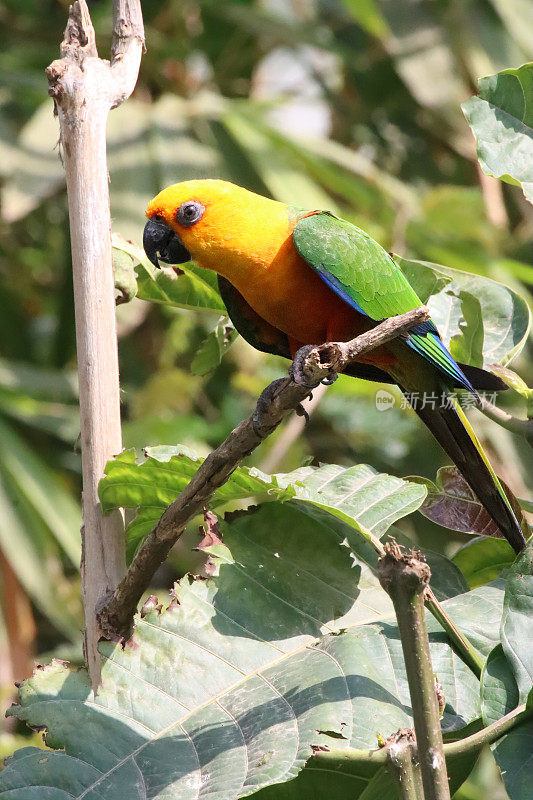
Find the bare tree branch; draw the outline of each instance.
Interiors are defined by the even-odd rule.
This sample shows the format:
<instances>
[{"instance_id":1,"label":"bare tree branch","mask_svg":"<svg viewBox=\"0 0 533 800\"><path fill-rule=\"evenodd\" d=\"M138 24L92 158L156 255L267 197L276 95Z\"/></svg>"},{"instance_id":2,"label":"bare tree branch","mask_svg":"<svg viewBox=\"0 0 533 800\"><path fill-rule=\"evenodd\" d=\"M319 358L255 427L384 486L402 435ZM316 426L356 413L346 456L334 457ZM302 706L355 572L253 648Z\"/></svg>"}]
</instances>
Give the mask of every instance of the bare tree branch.
<instances>
[{"instance_id":1,"label":"bare tree branch","mask_svg":"<svg viewBox=\"0 0 533 800\"><path fill-rule=\"evenodd\" d=\"M288 422L285 427L260 465L260 469L267 473L273 472L278 466L293 444L303 433L306 422L306 416L302 414L299 416L293 416ZM302 400L302 405L308 416L311 415L319 403L327 389L327 385L319 385L313 392L312 397Z\"/></svg>"},{"instance_id":2,"label":"bare tree branch","mask_svg":"<svg viewBox=\"0 0 533 800\"><path fill-rule=\"evenodd\" d=\"M128 638L137 604L148 585L155 571L165 559L190 519L208 503L215 490L225 483L241 461L255 449L279 424L288 413L297 409L313 388L363 354L405 333L414 326L429 319L429 309L421 307L389 319L349 342L335 342L301 349L296 355L298 370L305 380L304 387L292 377L274 381L261 394L253 414L234 429L220 446L206 458L188 485L179 496L165 511L136 554L124 578L102 606L98 615L100 627L106 639Z\"/></svg>"},{"instance_id":3,"label":"bare tree branch","mask_svg":"<svg viewBox=\"0 0 533 800\"><path fill-rule=\"evenodd\" d=\"M508 430L513 433L524 437L530 446L533 447L533 419L521 419L513 416L504 410L493 404L481 395L481 402L478 409L489 418Z\"/></svg>"},{"instance_id":4,"label":"bare tree branch","mask_svg":"<svg viewBox=\"0 0 533 800\"><path fill-rule=\"evenodd\" d=\"M82 591L85 614L85 654L93 687L97 688L100 676L99 631L95 610L102 597L115 588L125 572L125 556L122 515L118 512L104 519L96 491L107 460L121 450L120 404L111 241L108 177L106 154L106 123L109 110L127 98L135 86L144 42L140 0L115 0L112 63L98 58L94 31L85 0L78 0L69 8L69 17L60 51L61 59L54 61L46 71L60 124L60 140L66 174L72 251L80 405L83 479Z\"/></svg>"}]
</instances>

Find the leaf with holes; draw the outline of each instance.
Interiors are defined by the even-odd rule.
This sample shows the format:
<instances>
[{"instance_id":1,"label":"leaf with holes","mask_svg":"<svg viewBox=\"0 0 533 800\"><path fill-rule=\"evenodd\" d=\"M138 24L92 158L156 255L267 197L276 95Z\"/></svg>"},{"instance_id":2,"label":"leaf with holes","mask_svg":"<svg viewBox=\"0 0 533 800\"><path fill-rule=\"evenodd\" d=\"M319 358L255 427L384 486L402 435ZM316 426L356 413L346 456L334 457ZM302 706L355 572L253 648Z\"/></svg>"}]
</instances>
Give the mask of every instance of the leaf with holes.
<instances>
[{"instance_id":1,"label":"leaf with holes","mask_svg":"<svg viewBox=\"0 0 533 800\"><path fill-rule=\"evenodd\" d=\"M412 723L409 696L398 631L390 614L392 607L371 571L343 545L341 534L309 517L297 504L275 503L220 524L224 542L232 556L220 564L217 578L202 580L182 578L168 607L137 619L132 641L125 648L105 643L101 688L94 698L84 671L70 671L58 661L38 671L20 688L20 703L8 713L35 726L46 726L49 745L62 751L46 753L28 748L14 757L0 774L0 792L23 792L25 800L41 799L44 785L49 797L63 796L60 792L118 800L155 797L189 800L208 796L231 800L295 777L312 753L312 744L375 749L377 732L385 736ZM479 683L451 648L438 624L430 617L429 626L433 666L447 698L442 724L444 732L459 731L479 717ZM502 605L500 589L485 587L444 602L470 639L486 653L492 648Z\"/></svg>"},{"instance_id":2,"label":"leaf with holes","mask_svg":"<svg viewBox=\"0 0 533 800\"><path fill-rule=\"evenodd\" d=\"M380 537L397 520L416 510L424 500L427 491L423 487L377 471L365 464L347 468L335 465L327 465L319 468L304 467L289 473L268 475L254 468L240 467L233 472L228 482L217 490L209 504L213 510L231 501L253 497L260 500L294 500L309 514L319 519L335 518L349 530L354 528L362 538L371 543L375 536ZM127 529L128 552L131 556L138 545L154 526L165 509L182 491L196 472L203 460L185 446L145 448L145 459L137 460L135 450L126 451L107 463L104 478L100 483L99 494L104 514L119 507L136 508L138 513Z\"/></svg>"},{"instance_id":3,"label":"leaf with holes","mask_svg":"<svg viewBox=\"0 0 533 800\"><path fill-rule=\"evenodd\" d=\"M127 450L108 462L105 469L106 476L99 483L99 495L104 513L108 513L113 509L122 507L137 509L137 514L126 530L128 555L132 557L137 546L155 525L163 512L177 497L187 485L204 460L188 447L179 445L175 447L158 446L144 449L144 457L137 458L136 450ZM267 475L254 468L239 467L232 474L229 480L216 491L210 503L210 508L215 509L234 500L252 497L259 499L282 499L295 493L291 486L279 484L275 476Z\"/></svg>"}]
</instances>

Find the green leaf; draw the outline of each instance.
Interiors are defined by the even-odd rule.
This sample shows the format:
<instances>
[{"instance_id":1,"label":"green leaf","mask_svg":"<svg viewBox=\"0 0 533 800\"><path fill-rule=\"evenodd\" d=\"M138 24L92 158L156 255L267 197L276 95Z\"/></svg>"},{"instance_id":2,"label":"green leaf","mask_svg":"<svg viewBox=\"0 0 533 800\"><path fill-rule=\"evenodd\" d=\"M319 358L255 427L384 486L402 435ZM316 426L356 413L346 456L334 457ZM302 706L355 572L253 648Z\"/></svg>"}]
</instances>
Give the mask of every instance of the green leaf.
<instances>
[{"instance_id":1,"label":"green leaf","mask_svg":"<svg viewBox=\"0 0 533 800\"><path fill-rule=\"evenodd\" d=\"M511 730L491 746L492 751L501 773L510 800L529 800L531 793L531 768L533 764L533 720L528 720ZM481 677L481 693L483 718L485 725L490 725L514 709L519 703L519 692L512 668L501 645L497 645L490 654Z\"/></svg>"},{"instance_id":2,"label":"green leaf","mask_svg":"<svg viewBox=\"0 0 533 800\"><path fill-rule=\"evenodd\" d=\"M500 641L500 625L502 614L504 595L504 584L500 581L496 581L491 584L480 587L463 594L444 601L443 605L450 616L480 654L487 657L491 651ZM428 624L432 625L432 620L428 620Z\"/></svg>"},{"instance_id":3,"label":"green leaf","mask_svg":"<svg viewBox=\"0 0 533 800\"><path fill-rule=\"evenodd\" d=\"M237 331L227 317L222 317L218 322L215 328L202 343L199 347L193 360L191 366L191 370L194 374L201 375L207 374L220 364L222 358L227 351L231 346L237 337Z\"/></svg>"},{"instance_id":4,"label":"green leaf","mask_svg":"<svg viewBox=\"0 0 533 800\"><path fill-rule=\"evenodd\" d=\"M79 567L81 552L81 510L66 488L62 487L57 478L40 458L10 426L0 420L0 469L16 483L25 503L32 512L40 517L75 567Z\"/></svg>"},{"instance_id":5,"label":"green leaf","mask_svg":"<svg viewBox=\"0 0 533 800\"><path fill-rule=\"evenodd\" d=\"M499 740L492 748L493 754L500 770L508 796L510 800L531 800L531 777L533 769L533 722L529 720L513 729Z\"/></svg>"},{"instance_id":6,"label":"green leaf","mask_svg":"<svg viewBox=\"0 0 533 800\"><path fill-rule=\"evenodd\" d=\"M533 649L531 645L531 621L533 617L533 538L531 538L523 551L517 558L511 569L506 588L502 624L502 643L504 651L512 667L519 688L520 702L525 702L531 690L533 679Z\"/></svg>"},{"instance_id":7,"label":"green leaf","mask_svg":"<svg viewBox=\"0 0 533 800\"><path fill-rule=\"evenodd\" d=\"M117 246L117 238L114 236L113 249L113 267L116 301L117 305L122 303L131 301L137 295L137 281L134 267L136 263L136 259L122 248Z\"/></svg>"},{"instance_id":8,"label":"green leaf","mask_svg":"<svg viewBox=\"0 0 533 800\"><path fill-rule=\"evenodd\" d=\"M390 32L387 23L380 10L379 3L375 0L343 0L343 4L360 26L369 33L379 38L385 38Z\"/></svg>"},{"instance_id":9,"label":"green leaf","mask_svg":"<svg viewBox=\"0 0 533 800\"><path fill-rule=\"evenodd\" d=\"M491 652L488 657L481 676L481 698L483 722L487 726L500 719L519 705L519 696L518 689L511 666L505 655L502 645L498 644Z\"/></svg>"},{"instance_id":10,"label":"green leaf","mask_svg":"<svg viewBox=\"0 0 533 800\"><path fill-rule=\"evenodd\" d=\"M64 751L45 754L24 750L24 759L15 756L0 775L0 791L26 790L26 800L42 796L42 784L75 794L103 791L109 800L144 797L143 792L167 793L175 800L189 800L201 793L229 800L293 778L311 755L311 745L335 742L336 747L376 748L376 733L387 735L411 723L408 689L397 626L382 617L391 607L375 576L342 545L339 534L309 518L296 505L275 503L234 518L230 525L221 525L233 561L220 564L218 578L204 580L182 579L168 608L137 618L133 640L125 649L107 642L100 691L93 697L84 671L70 672L57 662L39 671L20 688L20 703L8 713L35 725L46 725L48 744ZM432 659L447 699L443 722L444 731L459 731L479 717L479 688L475 676L457 657L437 623L429 619ZM490 591L477 596L473 592L450 601L455 618L481 628L491 619Z\"/></svg>"},{"instance_id":11,"label":"green leaf","mask_svg":"<svg viewBox=\"0 0 533 800\"><path fill-rule=\"evenodd\" d=\"M396 261L423 302L427 304L443 340L455 358L477 366L499 363L505 366L521 351L526 341L530 324L530 311L525 300L509 288L491 279L424 261L408 260L395 256Z\"/></svg>"},{"instance_id":12,"label":"green leaf","mask_svg":"<svg viewBox=\"0 0 533 800\"><path fill-rule=\"evenodd\" d=\"M468 292L462 291L457 294L461 302L461 313L462 317L459 321L458 326L460 332L453 335L450 341L450 347L453 352L455 359L461 362L478 366L483 366L483 355L484 335L483 318L481 304L479 298Z\"/></svg>"},{"instance_id":13,"label":"green leaf","mask_svg":"<svg viewBox=\"0 0 533 800\"><path fill-rule=\"evenodd\" d=\"M200 308L225 314L225 307L218 291L217 276L213 271L200 268L193 265L180 266L180 270L183 274L178 275L172 267L155 268L146 257L143 250L133 243L114 233L113 238L113 247L116 254L122 253L131 256L136 264L135 271L137 278L137 295L140 299L182 308L193 309Z\"/></svg>"},{"instance_id":14,"label":"green leaf","mask_svg":"<svg viewBox=\"0 0 533 800\"><path fill-rule=\"evenodd\" d=\"M500 769L507 792L510 800L529 800L531 793L531 769L533 765L533 721L528 720L510 731L491 746L497 764ZM483 720L485 725L490 725L518 706L519 702L519 692L511 664L507 658L503 647L500 643L490 653L481 677L481 693Z\"/></svg>"},{"instance_id":15,"label":"green leaf","mask_svg":"<svg viewBox=\"0 0 533 800\"><path fill-rule=\"evenodd\" d=\"M455 553L452 560L458 567L466 579L470 588L472 589L490 582L496 579L504 568L508 568L513 562L516 555L513 549L505 539L486 537L473 539Z\"/></svg>"},{"instance_id":16,"label":"green leaf","mask_svg":"<svg viewBox=\"0 0 533 800\"><path fill-rule=\"evenodd\" d=\"M424 556L431 570L430 584L438 600L441 601L467 592L470 587L458 566L455 565L453 561L442 554L425 548ZM392 526L382 541L386 542L393 538L401 545L407 548L412 546L412 540L397 527ZM373 567L378 562L371 561Z\"/></svg>"},{"instance_id":17,"label":"green leaf","mask_svg":"<svg viewBox=\"0 0 533 800\"><path fill-rule=\"evenodd\" d=\"M389 769L381 768L376 771L376 766L362 761L349 761L334 769L326 769L312 758L294 780L262 789L253 796L258 800L316 800L327 797L331 800L374 800L378 799L397 800L395 779Z\"/></svg>"},{"instance_id":18,"label":"green leaf","mask_svg":"<svg viewBox=\"0 0 533 800\"><path fill-rule=\"evenodd\" d=\"M511 369L505 368L495 364L492 370L499 377L511 388L519 394L525 397L528 397L532 391L521 377Z\"/></svg>"},{"instance_id":19,"label":"green leaf","mask_svg":"<svg viewBox=\"0 0 533 800\"><path fill-rule=\"evenodd\" d=\"M163 268L156 270L143 261L137 268L138 284L138 291L137 296L141 299L189 309L195 309L200 308L224 314L226 310L218 291L215 273L193 265L181 266L180 269L183 274L179 275L171 268Z\"/></svg>"},{"instance_id":20,"label":"green leaf","mask_svg":"<svg viewBox=\"0 0 533 800\"><path fill-rule=\"evenodd\" d=\"M140 542L155 525L163 512L188 484L203 460L194 451L184 446L171 447L159 446L144 449L145 457L137 460L135 450L127 450L106 464L106 476L99 483L99 495L104 513L109 513L112 509L122 507L138 509L137 514L126 530L128 552L131 556ZM294 492L280 485L274 476L269 476L254 468L239 467L232 474L230 479L216 491L209 505L213 510L233 500L251 497L266 498L271 495L272 499Z\"/></svg>"},{"instance_id":21,"label":"green leaf","mask_svg":"<svg viewBox=\"0 0 533 800\"><path fill-rule=\"evenodd\" d=\"M79 511L66 491L61 490L49 470L8 425L2 422L0 426L0 516L2 520L0 527L0 548L27 594L46 617L72 641L78 641L81 628L81 614L78 618L79 602L70 597L66 583L61 581L62 570L58 543L63 544L77 567L79 563L80 538L79 531L80 522Z\"/></svg>"},{"instance_id":22,"label":"green leaf","mask_svg":"<svg viewBox=\"0 0 533 800\"><path fill-rule=\"evenodd\" d=\"M215 509L230 501L254 497L261 499L292 499L307 513L317 519L329 521L333 518L345 526L348 532L353 529L368 542L382 535L395 521L417 509L425 497L425 488L376 471L369 466L361 465L348 468L334 465L327 465L319 468L305 467L286 474L267 475L254 468L240 467L235 470L228 482L218 489L210 502L210 508ZM200 458L185 447L172 448L146 448L146 459L137 463L135 451L126 451L106 464L106 477L100 482L99 494L104 514L117 507L137 508L139 513L127 529L128 549L130 553L154 526L164 510L186 486L202 462Z\"/></svg>"},{"instance_id":23,"label":"green leaf","mask_svg":"<svg viewBox=\"0 0 533 800\"><path fill-rule=\"evenodd\" d=\"M478 158L485 173L522 187L524 194L529 201L533 203L533 63L528 63L516 69L508 69L493 75L478 80L479 96L472 97L462 104L462 109L475 135Z\"/></svg>"}]
</instances>

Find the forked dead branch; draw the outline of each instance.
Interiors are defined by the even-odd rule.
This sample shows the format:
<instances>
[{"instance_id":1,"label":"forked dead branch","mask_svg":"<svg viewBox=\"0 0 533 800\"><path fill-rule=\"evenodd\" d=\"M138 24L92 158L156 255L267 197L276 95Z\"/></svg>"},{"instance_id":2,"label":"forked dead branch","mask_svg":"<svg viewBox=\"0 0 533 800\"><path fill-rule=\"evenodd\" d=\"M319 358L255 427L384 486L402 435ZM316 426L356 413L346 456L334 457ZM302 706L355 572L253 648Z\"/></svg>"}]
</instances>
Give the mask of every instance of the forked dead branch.
<instances>
[{"instance_id":1,"label":"forked dead branch","mask_svg":"<svg viewBox=\"0 0 533 800\"><path fill-rule=\"evenodd\" d=\"M66 176L69 208L75 306L83 482L82 589L85 618L85 655L93 687L98 687L101 661L98 649L99 631L95 613L96 605L108 591L116 586L125 571L123 520L119 512L103 518L98 497L98 485L108 458L121 450L120 398L111 242L111 226L106 148L106 124L109 111L127 99L135 87L144 43L144 35L140 0L113 0L113 36L110 62L98 57L94 30L85 0L78 0L70 8L59 60L54 61L47 69L49 84L60 126L60 144Z\"/></svg>"}]
</instances>

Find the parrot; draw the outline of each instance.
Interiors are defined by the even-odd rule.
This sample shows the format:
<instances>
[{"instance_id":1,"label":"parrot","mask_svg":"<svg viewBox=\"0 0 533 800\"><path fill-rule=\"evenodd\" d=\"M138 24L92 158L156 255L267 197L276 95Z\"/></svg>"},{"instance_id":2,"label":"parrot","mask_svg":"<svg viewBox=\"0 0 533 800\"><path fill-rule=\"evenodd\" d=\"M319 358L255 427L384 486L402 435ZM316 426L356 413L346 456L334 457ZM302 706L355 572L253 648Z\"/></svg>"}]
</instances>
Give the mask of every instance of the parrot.
<instances>
[{"instance_id":1,"label":"parrot","mask_svg":"<svg viewBox=\"0 0 533 800\"><path fill-rule=\"evenodd\" d=\"M391 255L363 230L325 210L310 210L284 204L221 179L199 179L180 182L164 189L148 204L143 239L145 254L155 266L184 264L193 259L198 266L217 272L220 293L236 330L257 350L292 358L301 347L333 341L348 341L378 325L383 320L422 306L421 300ZM485 370L456 362L444 344L432 320L413 327L408 333L380 346L346 367L344 374L368 380L398 384L422 420L462 474L498 528L517 553L525 546L524 534L500 482L460 405L451 396L455 387L467 390L479 399L476 389L506 388L501 380ZM412 401L422 391L450 401L437 406Z\"/></svg>"}]
</instances>

